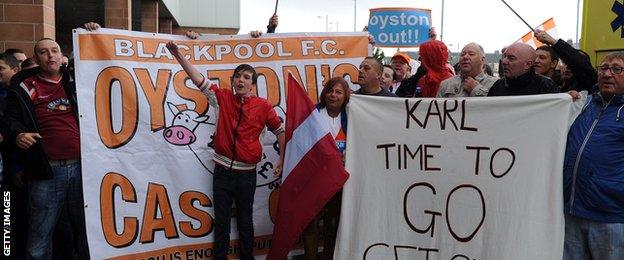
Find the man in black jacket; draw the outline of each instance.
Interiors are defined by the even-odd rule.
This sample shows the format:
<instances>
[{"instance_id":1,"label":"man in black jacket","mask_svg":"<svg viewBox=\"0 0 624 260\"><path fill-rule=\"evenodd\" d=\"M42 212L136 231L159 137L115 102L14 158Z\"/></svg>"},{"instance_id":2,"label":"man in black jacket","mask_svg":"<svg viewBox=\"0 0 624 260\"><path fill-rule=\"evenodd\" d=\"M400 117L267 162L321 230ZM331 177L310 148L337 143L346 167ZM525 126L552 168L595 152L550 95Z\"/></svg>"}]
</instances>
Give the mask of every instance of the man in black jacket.
<instances>
[{"instance_id":1,"label":"man in black jacket","mask_svg":"<svg viewBox=\"0 0 624 260\"><path fill-rule=\"evenodd\" d=\"M80 148L77 106L74 81L61 66L62 55L59 45L52 39L44 38L35 43L34 58L40 66L17 73L11 81L11 89L7 98L7 108L4 118L7 141L15 143L19 149L22 169L28 181L29 199L29 226L27 242L28 259L50 259L52 255L52 236L55 226L60 225L72 228L64 232L72 232L74 253L81 259L88 259L88 254L84 218L80 158Z\"/></svg>"},{"instance_id":2,"label":"man in black jacket","mask_svg":"<svg viewBox=\"0 0 624 260\"><path fill-rule=\"evenodd\" d=\"M399 97L422 97L422 90L417 87L417 84L421 77L422 77L426 74L426 70L424 66L419 66L415 74L402 80L399 85L395 93Z\"/></svg>"},{"instance_id":3,"label":"man in black jacket","mask_svg":"<svg viewBox=\"0 0 624 260\"><path fill-rule=\"evenodd\" d=\"M581 51L576 49L566 42L561 39L557 40L544 31L536 29L535 36L538 40L552 47L561 60L572 73L572 78L568 80L564 79L563 83L560 87L562 92L572 90L580 91L585 90L589 91L591 93L598 89L594 88L597 83L598 74L592 65L588 55Z\"/></svg>"},{"instance_id":4,"label":"man in black jacket","mask_svg":"<svg viewBox=\"0 0 624 260\"><path fill-rule=\"evenodd\" d=\"M522 43L515 43L507 47L503 55L502 63L503 69L503 77L494 83L487 96L499 96L528 95L554 93L559 92L552 80L544 76L536 74L533 67L536 57L535 51L530 45Z\"/></svg>"}]
</instances>

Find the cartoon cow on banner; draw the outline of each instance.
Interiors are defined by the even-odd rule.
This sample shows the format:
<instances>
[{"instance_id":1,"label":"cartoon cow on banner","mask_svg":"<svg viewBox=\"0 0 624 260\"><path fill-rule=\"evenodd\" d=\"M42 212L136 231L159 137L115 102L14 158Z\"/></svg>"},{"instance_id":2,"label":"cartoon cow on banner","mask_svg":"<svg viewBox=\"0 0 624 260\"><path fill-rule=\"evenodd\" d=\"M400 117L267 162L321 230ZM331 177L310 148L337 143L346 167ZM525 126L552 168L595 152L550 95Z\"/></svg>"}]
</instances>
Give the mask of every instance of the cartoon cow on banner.
<instances>
[{"instance_id":1,"label":"cartoon cow on banner","mask_svg":"<svg viewBox=\"0 0 624 260\"><path fill-rule=\"evenodd\" d=\"M209 122L210 116L206 115L200 115L195 111L186 107L186 105L175 105L171 102L167 102L167 106L174 116L171 124L164 129L163 134L164 139L169 143L178 146L188 146L195 156L206 170L211 174L213 173L212 168L207 166L211 163L206 158L202 159L202 156L199 156L197 151L191 146L198 140L196 130L203 125L208 125L215 126L215 122ZM211 146L210 142L207 146Z\"/></svg>"},{"instance_id":2,"label":"cartoon cow on banner","mask_svg":"<svg viewBox=\"0 0 624 260\"><path fill-rule=\"evenodd\" d=\"M173 114L175 115L173 120L171 126L165 128L163 134L166 141L175 145L189 145L195 142L197 138L194 132L200 124L208 122L209 116L201 116L195 111L190 109L180 110L174 104L167 102L168 107Z\"/></svg>"}]
</instances>

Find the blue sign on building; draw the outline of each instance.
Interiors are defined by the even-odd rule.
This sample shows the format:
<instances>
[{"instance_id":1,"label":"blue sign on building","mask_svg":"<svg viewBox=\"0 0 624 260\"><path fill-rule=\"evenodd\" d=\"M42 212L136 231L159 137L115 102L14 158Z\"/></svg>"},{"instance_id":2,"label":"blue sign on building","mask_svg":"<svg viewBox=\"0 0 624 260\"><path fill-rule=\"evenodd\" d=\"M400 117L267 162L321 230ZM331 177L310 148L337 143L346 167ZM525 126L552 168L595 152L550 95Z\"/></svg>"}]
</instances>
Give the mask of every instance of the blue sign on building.
<instances>
[{"instance_id":1,"label":"blue sign on building","mask_svg":"<svg viewBox=\"0 0 624 260\"><path fill-rule=\"evenodd\" d=\"M370 16L368 26L368 30L375 40L376 46L383 47L413 47L418 46L429 39L428 34L431 27L431 10L412 8L376 8L370 10Z\"/></svg>"}]
</instances>

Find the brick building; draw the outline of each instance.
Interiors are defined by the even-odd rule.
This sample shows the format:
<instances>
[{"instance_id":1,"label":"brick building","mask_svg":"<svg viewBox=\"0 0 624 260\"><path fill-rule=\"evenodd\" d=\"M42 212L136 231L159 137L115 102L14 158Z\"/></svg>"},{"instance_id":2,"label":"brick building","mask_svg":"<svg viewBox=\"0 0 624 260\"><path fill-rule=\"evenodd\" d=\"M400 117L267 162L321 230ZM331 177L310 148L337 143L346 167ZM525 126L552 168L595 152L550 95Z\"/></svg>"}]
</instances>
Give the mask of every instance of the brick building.
<instances>
[{"instance_id":1,"label":"brick building","mask_svg":"<svg viewBox=\"0 0 624 260\"><path fill-rule=\"evenodd\" d=\"M0 0L0 51L10 48L18 48L24 50L28 56L32 55L34 43L39 39L45 37L55 39L61 46L64 53L69 54L72 50L72 29L80 27L85 23L91 21L97 22L105 27L138 31L180 34L190 29L204 33L227 34L237 34L240 27L240 0L78 0Z\"/></svg>"}]
</instances>

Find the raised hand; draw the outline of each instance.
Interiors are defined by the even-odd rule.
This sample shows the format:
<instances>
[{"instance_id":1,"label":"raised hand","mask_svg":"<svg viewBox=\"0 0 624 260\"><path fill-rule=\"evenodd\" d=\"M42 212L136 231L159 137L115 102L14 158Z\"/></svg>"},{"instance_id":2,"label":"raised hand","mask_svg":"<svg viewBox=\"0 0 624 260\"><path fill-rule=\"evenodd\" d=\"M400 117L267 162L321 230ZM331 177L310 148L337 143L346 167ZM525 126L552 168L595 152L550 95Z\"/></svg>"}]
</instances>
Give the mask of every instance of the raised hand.
<instances>
[{"instance_id":1,"label":"raised hand","mask_svg":"<svg viewBox=\"0 0 624 260\"><path fill-rule=\"evenodd\" d=\"M99 29L102 27L97 23L93 22L89 22L84 24L84 28L89 31L94 31Z\"/></svg>"},{"instance_id":2,"label":"raised hand","mask_svg":"<svg viewBox=\"0 0 624 260\"><path fill-rule=\"evenodd\" d=\"M197 39L199 37L199 33L196 32L191 30L188 30L185 34L188 38L193 39Z\"/></svg>"},{"instance_id":3,"label":"raised hand","mask_svg":"<svg viewBox=\"0 0 624 260\"><path fill-rule=\"evenodd\" d=\"M250 31L250 36L253 38L258 38L262 35L262 31L256 30L254 31Z\"/></svg>"},{"instance_id":4,"label":"raised hand","mask_svg":"<svg viewBox=\"0 0 624 260\"><path fill-rule=\"evenodd\" d=\"M546 44L551 45L555 44L558 41L555 39L545 31L537 29L535 29L534 34L537 39L541 42Z\"/></svg>"},{"instance_id":5,"label":"raised hand","mask_svg":"<svg viewBox=\"0 0 624 260\"><path fill-rule=\"evenodd\" d=\"M430 40L435 40L437 37L437 33L435 29L435 27L431 27L429 31L429 34L428 35Z\"/></svg>"},{"instance_id":6,"label":"raised hand","mask_svg":"<svg viewBox=\"0 0 624 260\"><path fill-rule=\"evenodd\" d=\"M269 21L269 27L277 27L278 25L278 16L277 14L273 14Z\"/></svg>"}]
</instances>

